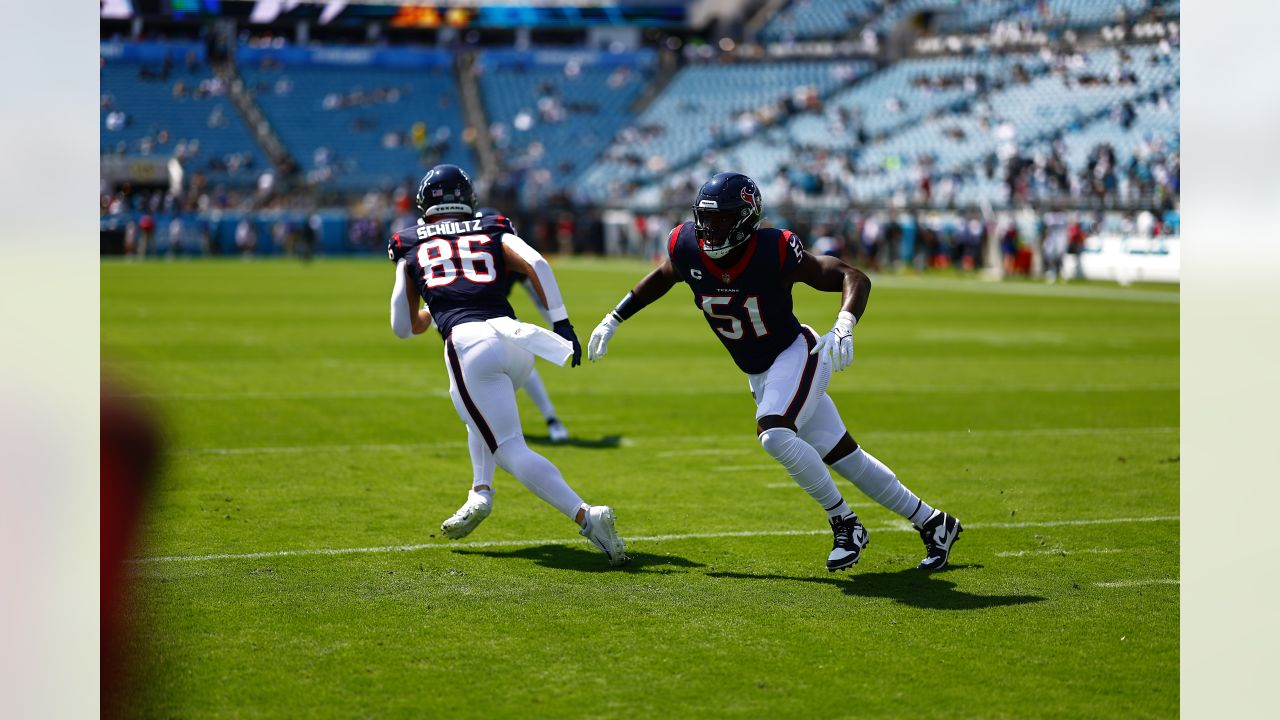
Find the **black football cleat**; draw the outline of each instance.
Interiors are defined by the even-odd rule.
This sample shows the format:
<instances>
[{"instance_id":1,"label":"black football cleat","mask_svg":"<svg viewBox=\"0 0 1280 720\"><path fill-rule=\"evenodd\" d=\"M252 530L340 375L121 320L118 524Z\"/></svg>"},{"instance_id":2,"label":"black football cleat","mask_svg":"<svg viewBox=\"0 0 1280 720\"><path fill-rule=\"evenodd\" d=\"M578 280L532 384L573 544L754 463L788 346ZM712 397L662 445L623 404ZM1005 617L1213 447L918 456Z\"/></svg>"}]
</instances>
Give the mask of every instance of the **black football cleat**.
<instances>
[{"instance_id":1,"label":"black football cleat","mask_svg":"<svg viewBox=\"0 0 1280 720\"><path fill-rule=\"evenodd\" d=\"M934 571L939 570L947 566L951 549L963 529L958 519L936 508L924 525L916 527L925 545L927 556L918 564L918 569Z\"/></svg>"},{"instance_id":2,"label":"black football cleat","mask_svg":"<svg viewBox=\"0 0 1280 720\"><path fill-rule=\"evenodd\" d=\"M869 536L867 531L854 513L848 516L833 518L829 520L833 533L833 548L827 560L827 568L830 573L849 568L856 564L859 560L862 549L869 544Z\"/></svg>"}]
</instances>

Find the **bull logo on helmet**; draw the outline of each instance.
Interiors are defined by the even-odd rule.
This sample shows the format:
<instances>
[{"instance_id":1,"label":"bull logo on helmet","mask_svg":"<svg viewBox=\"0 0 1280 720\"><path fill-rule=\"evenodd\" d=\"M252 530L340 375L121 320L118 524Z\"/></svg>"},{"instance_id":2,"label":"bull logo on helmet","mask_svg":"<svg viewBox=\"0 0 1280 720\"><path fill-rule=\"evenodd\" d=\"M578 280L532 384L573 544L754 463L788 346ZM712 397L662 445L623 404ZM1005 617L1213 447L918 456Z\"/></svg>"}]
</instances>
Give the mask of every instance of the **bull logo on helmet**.
<instances>
[{"instance_id":1,"label":"bull logo on helmet","mask_svg":"<svg viewBox=\"0 0 1280 720\"><path fill-rule=\"evenodd\" d=\"M749 205L753 209L757 209L757 204L754 185L741 188L740 195L741 199Z\"/></svg>"}]
</instances>

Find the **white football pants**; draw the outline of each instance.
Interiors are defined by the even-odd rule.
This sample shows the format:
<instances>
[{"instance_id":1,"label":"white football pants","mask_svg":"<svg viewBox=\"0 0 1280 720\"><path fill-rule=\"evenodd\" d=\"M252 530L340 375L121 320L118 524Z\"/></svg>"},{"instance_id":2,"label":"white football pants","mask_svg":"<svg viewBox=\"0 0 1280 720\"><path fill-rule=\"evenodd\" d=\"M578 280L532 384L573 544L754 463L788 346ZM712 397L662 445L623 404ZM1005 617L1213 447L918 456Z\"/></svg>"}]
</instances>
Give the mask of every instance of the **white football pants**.
<instances>
[{"instance_id":1,"label":"white football pants","mask_svg":"<svg viewBox=\"0 0 1280 720\"><path fill-rule=\"evenodd\" d=\"M572 519L583 504L582 499L569 487L553 464L527 447L523 437L515 396L515 388L523 384L533 367L534 355L504 340L486 322L470 322L455 326L446 340L444 352L450 380L450 395L459 416L467 426L470 452L475 476L486 470L490 478L495 464L513 475L533 493Z\"/></svg>"}]
</instances>

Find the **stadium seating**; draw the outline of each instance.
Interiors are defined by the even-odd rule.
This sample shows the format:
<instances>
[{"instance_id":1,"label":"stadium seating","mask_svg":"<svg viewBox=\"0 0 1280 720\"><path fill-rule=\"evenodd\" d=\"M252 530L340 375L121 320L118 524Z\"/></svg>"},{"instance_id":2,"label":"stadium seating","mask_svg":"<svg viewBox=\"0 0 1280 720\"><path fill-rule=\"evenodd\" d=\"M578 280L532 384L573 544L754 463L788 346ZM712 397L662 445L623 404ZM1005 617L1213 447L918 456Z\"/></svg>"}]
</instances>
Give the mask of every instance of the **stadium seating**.
<instances>
[{"instance_id":1,"label":"stadium seating","mask_svg":"<svg viewBox=\"0 0 1280 720\"><path fill-rule=\"evenodd\" d=\"M200 171L213 181L232 181L251 183L269 164L220 82L206 63L196 61L189 65L179 57L167 71L162 64L106 59L100 70L100 148L102 153L171 156L180 155L188 171Z\"/></svg>"},{"instance_id":2,"label":"stadium seating","mask_svg":"<svg viewBox=\"0 0 1280 720\"><path fill-rule=\"evenodd\" d=\"M869 148L884 147L884 136L895 137L894 132L903 131L908 139L933 125L920 121L928 116L967 106L986 84L1009 82L1015 67L1026 74L1045 71L1044 63L1028 53L995 58L953 57L909 60L897 63L829 97L822 113L799 114L783 127L769 133L762 142L750 141L715 154L697 166L697 172L707 172L716 167L740 167L760 178L772 177L784 165L792 167L816 160L815 151L849 151L859 147L857 127L864 129ZM865 194L878 195L888 190L895 181L861 168L857 178L849 180ZM896 154L887 162L891 169L904 163ZM876 164L886 160L887 154L876 157Z\"/></svg>"},{"instance_id":3,"label":"stadium seating","mask_svg":"<svg viewBox=\"0 0 1280 720\"><path fill-rule=\"evenodd\" d=\"M480 85L490 127L501 128L495 141L506 165L524 170L547 169L552 187L565 187L581 174L609 143L617 129L626 125L634 117L629 108L651 79L653 54L647 53L648 63L636 60L626 64L567 61L553 54L543 63L535 56L522 63L506 63L493 52L482 57Z\"/></svg>"},{"instance_id":4,"label":"stadium seating","mask_svg":"<svg viewBox=\"0 0 1280 720\"><path fill-rule=\"evenodd\" d=\"M657 56L651 49L616 54L589 50L484 50L478 57L476 78L505 181L518 190L524 205L548 191L568 191L577 201L655 204L713 172L734 167L797 197L838 196L877 203L920 186L923 176L948 185L946 195L962 202L1002 201L1004 161L1015 153L1030 159L1057 151L1074 174L1101 144L1114 148L1119 166L1151 156L1167 157L1178 149L1179 51L1175 42L1103 47L1080 51L988 52L905 59L881 67L862 60L727 61L695 62L682 68L638 117L630 109L654 77ZM439 161L477 167L466 141L460 93L446 52L411 67L364 49L365 57L353 66L315 50L309 61L242 53L239 75L312 184L345 192L389 191ZM202 59L157 62L167 45L138 43L123 50L103 47L101 123L102 153L183 154L188 169L201 169L214 180L250 185L269 164L212 70ZM801 38L809 15L834 12L875 24L932 10L940 22L977 27L993 18L1015 19L1033 7L1019 0L986 0L958 5L949 0L843 3L809 0L789 4L766 29ZM1089 1L1051 2L1050 9L1083 24L1101 16ZM1136 18L1149 2L1128 3ZM1158 4L1176 14L1177 0Z\"/></svg>"},{"instance_id":5,"label":"stadium seating","mask_svg":"<svg viewBox=\"0 0 1280 720\"><path fill-rule=\"evenodd\" d=\"M868 62L803 61L690 66L681 71L647 109L617 137L602 161L597 163L583 176L589 192L615 181L654 179L691 161L711 147L745 139L773 120L783 121L792 107L804 101L796 97L808 91L818 98L870 71ZM760 111L768 117L762 121Z\"/></svg>"},{"instance_id":6,"label":"stadium seating","mask_svg":"<svg viewBox=\"0 0 1280 720\"><path fill-rule=\"evenodd\" d=\"M1021 65L1026 72L1044 72L1043 63L1030 54L1001 57L953 57L907 60L898 63L831 97L828 103L828 108L842 108L860 117L867 134L875 135L910 125L933 113L967 103L988 83L1007 81L1015 66ZM792 140L803 145L818 145L828 147L850 147L852 136L831 136L826 126L811 117L798 119L792 126ZM916 85L917 81L926 79L936 81L929 85ZM935 83L940 79L948 79L949 85L940 87Z\"/></svg>"},{"instance_id":7,"label":"stadium seating","mask_svg":"<svg viewBox=\"0 0 1280 720\"><path fill-rule=\"evenodd\" d=\"M1018 54L988 58L944 58L905 60L831 96L823 113L802 114L756 138L728 146L662 183L667 189L688 181L689 177L728 167L739 168L766 183L781 170L799 176L821 167L831 176L846 176L847 193L858 200L878 201L917 184L922 170L958 181L957 198L995 201L1005 189L998 178L986 178L975 166L1005 146L1047 151L1050 138L1063 135L1069 168L1083 168L1088 153L1101 142L1111 142L1118 150L1118 161L1126 163L1145 138L1154 137L1162 146L1177 145L1178 49L1172 48L1166 58L1152 45L1124 49L1101 49L1058 60L1062 67L1050 73L1050 65L1038 55ZM917 79L972 76L982 72L994 89L982 93L971 84L945 89L914 84ZM1136 120L1126 132L1112 116L1126 101L1135 104ZM838 156L822 152L855 153L856 171L841 170ZM853 130L858 112L870 137L866 144L858 143ZM641 203L662 197L662 188L642 188L635 196ZM1151 101L1152 97L1172 93L1171 109ZM900 110L885 109L888 100L897 100Z\"/></svg>"},{"instance_id":8,"label":"stadium seating","mask_svg":"<svg viewBox=\"0 0 1280 720\"><path fill-rule=\"evenodd\" d=\"M766 42L774 42L791 39L796 40L829 39L847 35L859 28L880 10L883 0L795 0L770 19L761 30L760 39Z\"/></svg>"},{"instance_id":9,"label":"stadium seating","mask_svg":"<svg viewBox=\"0 0 1280 720\"><path fill-rule=\"evenodd\" d=\"M984 29L992 22L1012 12L1020 3L1016 0L899 0L890 4L868 27L880 34L888 34L898 25L921 13L933 13L936 17L937 30L948 32L971 32Z\"/></svg>"},{"instance_id":10,"label":"stadium seating","mask_svg":"<svg viewBox=\"0 0 1280 720\"><path fill-rule=\"evenodd\" d=\"M1051 16L1063 18L1067 25L1077 27L1099 26L1116 22L1122 8L1131 17L1143 11L1151 4L1150 0L1048 0L1048 8Z\"/></svg>"},{"instance_id":11,"label":"stadium seating","mask_svg":"<svg viewBox=\"0 0 1280 720\"><path fill-rule=\"evenodd\" d=\"M1120 119L1110 115L1062 137L1060 144L1064 149L1064 159L1069 167L1084 167L1090 152L1099 145L1108 144L1115 150L1118 164L1122 167L1135 157L1151 149L1175 150L1179 147L1180 133L1179 123L1180 91L1175 90L1158 100L1137 105L1134 120L1126 130ZM1047 151L1050 143L1044 142L1033 147L1032 151Z\"/></svg>"},{"instance_id":12,"label":"stadium seating","mask_svg":"<svg viewBox=\"0 0 1280 720\"><path fill-rule=\"evenodd\" d=\"M912 163L923 157L930 158L935 169L941 173L958 172L967 165L1001 149L1001 133L1012 133L1008 140L1024 145L1060 133L1070 136L1121 104L1177 82L1177 51L1173 53L1171 63L1150 64L1155 50L1148 48L1131 48L1127 51L1133 59L1126 65L1134 71L1135 82L1120 84L1068 84L1057 74L1043 76L991 93L985 102L990 111L984 123L976 113L955 113L915 126L867 150L862 159L868 167L895 168L890 174L899 186L911 182ZM1118 76L1122 68L1119 50L1103 49L1083 55L1084 64L1069 73L1074 78L1089 77L1106 78ZM1070 167L1083 167L1082 154L1078 153L1067 160Z\"/></svg>"},{"instance_id":13,"label":"stadium seating","mask_svg":"<svg viewBox=\"0 0 1280 720\"><path fill-rule=\"evenodd\" d=\"M383 188L418 177L435 162L449 162L471 168L473 156L462 138L463 122L457 84L450 69L271 65L240 67L240 73L268 119L308 178L322 185L351 190Z\"/></svg>"}]
</instances>

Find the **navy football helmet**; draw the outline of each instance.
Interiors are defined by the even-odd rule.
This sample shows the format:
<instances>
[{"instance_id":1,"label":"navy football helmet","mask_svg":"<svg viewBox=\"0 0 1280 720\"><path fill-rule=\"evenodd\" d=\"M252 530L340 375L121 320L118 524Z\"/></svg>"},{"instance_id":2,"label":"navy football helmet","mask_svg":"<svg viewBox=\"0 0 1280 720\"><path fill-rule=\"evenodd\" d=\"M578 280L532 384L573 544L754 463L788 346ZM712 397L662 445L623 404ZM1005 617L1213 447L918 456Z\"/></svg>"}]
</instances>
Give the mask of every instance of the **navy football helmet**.
<instances>
[{"instance_id":1,"label":"navy football helmet","mask_svg":"<svg viewBox=\"0 0 1280 720\"><path fill-rule=\"evenodd\" d=\"M423 217L446 214L462 214L471 215L476 201L474 188L468 174L457 166L449 164L441 164L433 167L423 178L419 184L415 200L418 208Z\"/></svg>"},{"instance_id":2,"label":"navy football helmet","mask_svg":"<svg viewBox=\"0 0 1280 720\"><path fill-rule=\"evenodd\" d=\"M695 233L703 252L713 259L723 258L735 248L747 242L758 229L762 214L762 200L758 188L752 179L740 173L724 172L715 175L701 187L694 203Z\"/></svg>"}]
</instances>

